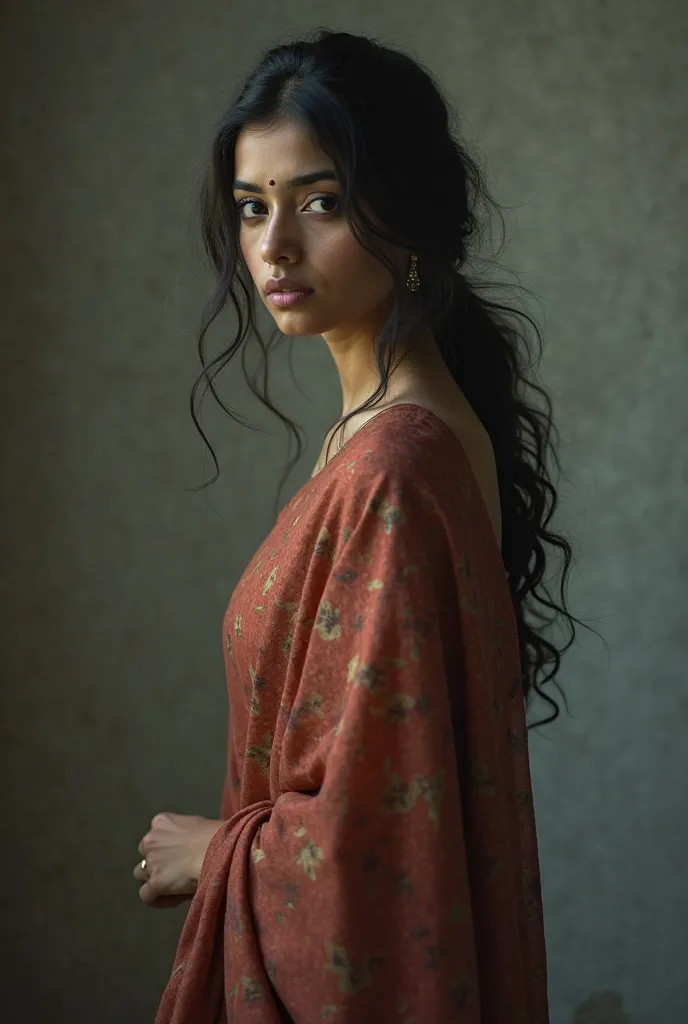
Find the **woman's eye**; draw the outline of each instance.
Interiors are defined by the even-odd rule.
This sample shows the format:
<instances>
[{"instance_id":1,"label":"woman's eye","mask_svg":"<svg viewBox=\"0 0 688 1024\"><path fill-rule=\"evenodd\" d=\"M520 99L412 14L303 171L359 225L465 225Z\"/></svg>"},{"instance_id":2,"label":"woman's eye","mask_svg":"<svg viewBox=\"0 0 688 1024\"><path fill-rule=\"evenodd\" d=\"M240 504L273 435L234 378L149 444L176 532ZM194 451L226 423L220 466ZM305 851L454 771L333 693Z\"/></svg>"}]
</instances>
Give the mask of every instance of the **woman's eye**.
<instances>
[{"instance_id":1,"label":"woman's eye","mask_svg":"<svg viewBox=\"0 0 688 1024\"><path fill-rule=\"evenodd\" d=\"M309 205L312 205L312 203L324 203L335 202L335 207L338 205L339 201L337 197L332 195L322 196L314 198ZM329 210L321 211L322 213L327 214L334 212L334 209Z\"/></svg>"},{"instance_id":2,"label":"woman's eye","mask_svg":"<svg viewBox=\"0 0 688 1024\"><path fill-rule=\"evenodd\" d=\"M251 206L260 205L258 200L252 199L245 199L239 201L237 205L241 211L242 217L244 219L254 219L253 217L249 217L243 212L246 207Z\"/></svg>"},{"instance_id":3,"label":"woman's eye","mask_svg":"<svg viewBox=\"0 0 688 1024\"><path fill-rule=\"evenodd\" d=\"M255 212L250 215L244 212L245 208L258 206L259 207L265 205L260 201L253 198L244 198L238 202L237 206L241 212L241 217L244 221L255 219L261 215L261 211ZM334 203L336 207L339 203L339 197L332 195L324 195L315 197L308 203L306 208L311 207L317 203ZM328 210L314 211L321 216L327 216L335 211L333 209Z\"/></svg>"}]
</instances>

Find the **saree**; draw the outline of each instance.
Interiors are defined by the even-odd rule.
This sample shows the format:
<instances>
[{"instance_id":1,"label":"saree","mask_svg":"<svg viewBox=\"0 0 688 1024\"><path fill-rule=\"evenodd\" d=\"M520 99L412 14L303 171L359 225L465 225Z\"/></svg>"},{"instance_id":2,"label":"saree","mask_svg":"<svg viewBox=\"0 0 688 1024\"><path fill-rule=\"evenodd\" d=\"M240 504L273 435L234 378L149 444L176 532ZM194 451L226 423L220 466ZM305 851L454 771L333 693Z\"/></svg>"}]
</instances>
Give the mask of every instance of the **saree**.
<instances>
[{"instance_id":1,"label":"saree","mask_svg":"<svg viewBox=\"0 0 688 1024\"><path fill-rule=\"evenodd\" d=\"M426 408L410 403L388 407L368 421L284 507L234 589L221 625L229 707L227 765L221 803L222 825L210 841L155 1024L260 1024L335 1022L339 1024L544 1024L548 1021L546 961L538 855L516 620L504 564L471 464L456 434Z\"/></svg>"}]
</instances>

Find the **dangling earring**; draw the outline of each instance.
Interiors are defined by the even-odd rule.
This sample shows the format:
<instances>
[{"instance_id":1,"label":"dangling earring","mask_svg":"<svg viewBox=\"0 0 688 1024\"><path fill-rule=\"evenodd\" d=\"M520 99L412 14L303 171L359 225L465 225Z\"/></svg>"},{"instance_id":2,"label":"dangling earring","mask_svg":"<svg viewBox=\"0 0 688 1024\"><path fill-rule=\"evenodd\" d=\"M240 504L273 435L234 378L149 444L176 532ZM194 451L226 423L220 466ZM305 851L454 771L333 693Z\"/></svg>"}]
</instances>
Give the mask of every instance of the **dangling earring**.
<instances>
[{"instance_id":1,"label":"dangling earring","mask_svg":"<svg viewBox=\"0 0 688 1024\"><path fill-rule=\"evenodd\" d=\"M407 287L410 291L415 292L420 289L420 282L416 267L417 261L417 256L412 254L411 257L411 267L406 281Z\"/></svg>"}]
</instances>

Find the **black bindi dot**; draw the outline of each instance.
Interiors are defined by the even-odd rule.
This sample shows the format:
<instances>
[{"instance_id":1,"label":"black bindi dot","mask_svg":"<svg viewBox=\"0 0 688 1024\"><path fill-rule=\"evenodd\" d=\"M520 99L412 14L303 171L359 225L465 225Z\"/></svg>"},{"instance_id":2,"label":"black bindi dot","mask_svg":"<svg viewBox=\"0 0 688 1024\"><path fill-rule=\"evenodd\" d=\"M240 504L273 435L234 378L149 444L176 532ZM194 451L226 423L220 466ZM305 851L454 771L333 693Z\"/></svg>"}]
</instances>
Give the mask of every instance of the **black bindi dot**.
<instances>
[{"instance_id":1,"label":"black bindi dot","mask_svg":"<svg viewBox=\"0 0 688 1024\"><path fill-rule=\"evenodd\" d=\"M269 183L271 186L275 184L274 180L271 179L269 182Z\"/></svg>"}]
</instances>

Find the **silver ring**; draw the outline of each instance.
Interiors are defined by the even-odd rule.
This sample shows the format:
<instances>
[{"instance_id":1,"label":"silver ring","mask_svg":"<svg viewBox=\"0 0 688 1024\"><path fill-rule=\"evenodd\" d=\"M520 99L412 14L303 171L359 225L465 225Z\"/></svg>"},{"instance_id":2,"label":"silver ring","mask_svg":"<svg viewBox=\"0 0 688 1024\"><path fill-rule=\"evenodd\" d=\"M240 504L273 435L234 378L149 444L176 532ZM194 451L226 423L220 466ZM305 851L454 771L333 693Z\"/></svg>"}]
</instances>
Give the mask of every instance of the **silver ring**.
<instances>
[{"instance_id":1,"label":"silver ring","mask_svg":"<svg viewBox=\"0 0 688 1024\"><path fill-rule=\"evenodd\" d=\"M146 870L146 859L144 858L141 862L140 867L142 870Z\"/></svg>"}]
</instances>

